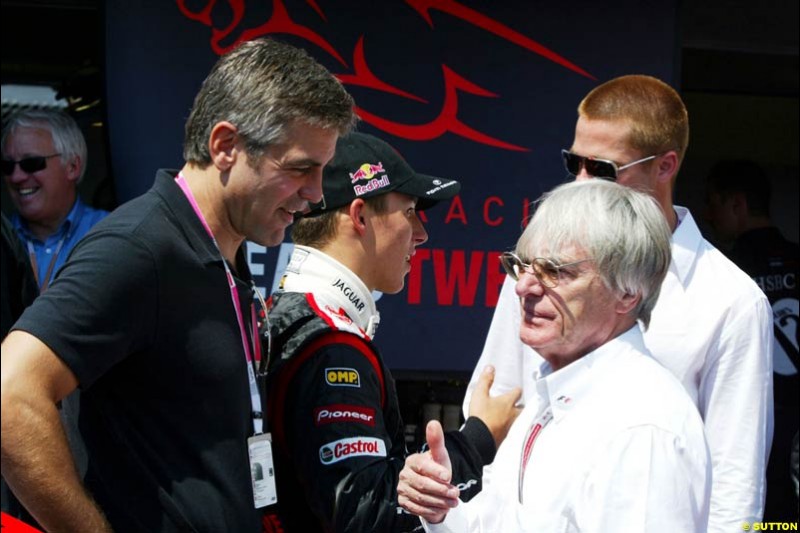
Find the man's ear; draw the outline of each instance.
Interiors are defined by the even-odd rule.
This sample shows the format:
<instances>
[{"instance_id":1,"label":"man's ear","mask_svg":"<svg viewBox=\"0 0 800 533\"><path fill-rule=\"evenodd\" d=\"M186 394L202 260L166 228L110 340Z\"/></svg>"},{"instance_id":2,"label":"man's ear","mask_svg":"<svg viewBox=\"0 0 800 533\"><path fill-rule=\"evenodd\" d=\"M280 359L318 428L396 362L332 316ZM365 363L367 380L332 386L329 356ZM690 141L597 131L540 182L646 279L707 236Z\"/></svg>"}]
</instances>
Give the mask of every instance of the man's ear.
<instances>
[{"instance_id":1,"label":"man's ear","mask_svg":"<svg viewBox=\"0 0 800 533\"><path fill-rule=\"evenodd\" d=\"M367 231L366 218L366 205L364 199L358 198L349 203L348 215L354 229L359 235L363 235Z\"/></svg>"},{"instance_id":2,"label":"man's ear","mask_svg":"<svg viewBox=\"0 0 800 533\"><path fill-rule=\"evenodd\" d=\"M641 299L641 295L635 294L624 293L617 301L615 307L615 311L619 314L626 314L636 307Z\"/></svg>"},{"instance_id":3,"label":"man's ear","mask_svg":"<svg viewBox=\"0 0 800 533\"><path fill-rule=\"evenodd\" d=\"M81 175L82 162L80 156L74 155L65 163L65 167L68 180L77 183Z\"/></svg>"},{"instance_id":4,"label":"man's ear","mask_svg":"<svg viewBox=\"0 0 800 533\"><path fill-rule=\"evenodd\" d=\"M677 173L679 164L678 155L676 151L670 150L657 159L658 169L657 178L659 182L663 182L670 183Z\"/></svg>"},{"instance_id":5,"label":"man's ear","mask_svg":"<svg viewBox=\"0 0 800 533\"><path fill-rule=\"evenodd\" d=\"M221 121L214 125L209 136L209 151L212 162L221 172L229 171L235 162L238 152L236 145L238 140L238 134L236 126L226 121Z\"/></svg>"}]
</instances>

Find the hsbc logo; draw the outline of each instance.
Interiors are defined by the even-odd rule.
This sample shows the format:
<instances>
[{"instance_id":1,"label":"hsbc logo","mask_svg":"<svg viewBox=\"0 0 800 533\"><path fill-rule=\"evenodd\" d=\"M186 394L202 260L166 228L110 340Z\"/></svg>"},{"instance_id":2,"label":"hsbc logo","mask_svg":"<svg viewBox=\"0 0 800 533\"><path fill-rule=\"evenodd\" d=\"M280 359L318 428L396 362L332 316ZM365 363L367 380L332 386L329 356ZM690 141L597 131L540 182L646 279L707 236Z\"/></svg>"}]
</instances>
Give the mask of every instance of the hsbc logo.
<instances>
[{"instance_id":1,"label":"hsbc logo","mask_svg":"<svg viewBox=\"0 0 800 533\"><path fill-rule=\"evenodd\" d=\"M387 457L385 444L382 439L367 437L356 437L342 439L326 444L320 447L319 454L321 463L327 465L335 463L352 457L363 456Z\"/></svg>"},{"instance_id":2,"label":"hsbc logo","mask_svg":"<svg viewBox=\"0 0 800 533\"><path fill-rule=\"evenodd\" d=\"M325 368L325 375L326 383L331 386L337 386L360 387L360 375L354 368L340 367L334 368Z\"/></svg>"},{"instance_id":3,"label":"hsbc logo","mask_svg":"<svg viewBox=\"0 0 800 533\"><path fill-rule=\"evenodd\" d=\"M375 426L375 410L371 408L342 404L335 404L316 408L314 412L314 422L316 426L334 423L358 423L367 425L373 427Z\"/></svg>"}]
</instances>

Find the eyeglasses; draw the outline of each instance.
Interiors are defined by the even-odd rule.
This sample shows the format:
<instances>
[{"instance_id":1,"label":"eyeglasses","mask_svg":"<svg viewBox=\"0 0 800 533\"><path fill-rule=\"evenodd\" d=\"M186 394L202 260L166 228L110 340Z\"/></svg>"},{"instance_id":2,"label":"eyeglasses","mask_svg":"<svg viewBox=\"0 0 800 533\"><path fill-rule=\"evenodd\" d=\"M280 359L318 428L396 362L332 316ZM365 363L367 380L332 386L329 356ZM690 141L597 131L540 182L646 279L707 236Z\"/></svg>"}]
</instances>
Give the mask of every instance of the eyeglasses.
<instances>
[{"instance_id":1,"label":"eyeglasses","mask_svg":"<svg viewBox=\"0 0 800 533\"><path fill-rule=\"evenodd\" d=\"M529 263L524 262L519 256L512 252L504 252L500 258L501 263L504 269L509 276L517 282L523 272L534 275L543 286L550 288L554 288L559 285L561 270L562 268L578 264L592 260L588 258L564 264L559 264L550 259L544 258L535 258Z\"/></svg>"},{"instance_id":2,"label":"eyeglasses","mask_svg":"<svg viewBox=\"0 0 800 533\"><path fill-rule=\"evenodd\" d=\"M29 174L45 169L47 165L47 159L62 155L59 153L43 156L34 156L25 158L18 161L5 159L2 159L0 170L4 176L10 176L14 171L15 166L18 164L22 171Z\"/></svg>"},{"instance_id":3,"label":"eyeglasses","mask_svg":"<svg viewBox=\"0 0 800 533\"><path fill-rule=\"evenodd\" d=\"M562 149L562 155L566 169L572 176L577 176L583 167L589 175L593 177L616 181L620 172L635 165L654 159L659 155L652 155L621 166L610 160L601 159L581 156L567 150Z\"/></svg>"}]
</instances>

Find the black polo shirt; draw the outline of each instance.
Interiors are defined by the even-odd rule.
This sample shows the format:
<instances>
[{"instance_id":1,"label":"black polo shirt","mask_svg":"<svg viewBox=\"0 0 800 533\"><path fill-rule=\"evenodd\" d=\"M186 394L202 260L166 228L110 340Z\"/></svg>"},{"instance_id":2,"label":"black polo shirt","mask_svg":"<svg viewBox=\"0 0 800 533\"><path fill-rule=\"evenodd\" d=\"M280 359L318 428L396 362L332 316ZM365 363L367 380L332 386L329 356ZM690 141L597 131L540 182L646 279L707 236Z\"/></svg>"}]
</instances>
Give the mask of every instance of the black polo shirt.
<instances>
[{"instance_id":1,"label":"black polo shirt","mask_svg":"<svg viewBox=\"0 0 800 533\"><path fill-rule=\"evenodd\" d=\"M47 344L74 372L82 388L80 430L88 448L89 462L86 484L116 531L164 531L237 532L260 531L261 513L254 509L246 441L253 431L246 364L240 333L220 255L174 178L175 171L158 171L155 184L146 194L124 205L94 227L73 251L54 284L22 317L15 327L29 332ZM241 249L237 257L238 287L245 317L250 317L249 273Z\"/></svg>"}]
</instances>

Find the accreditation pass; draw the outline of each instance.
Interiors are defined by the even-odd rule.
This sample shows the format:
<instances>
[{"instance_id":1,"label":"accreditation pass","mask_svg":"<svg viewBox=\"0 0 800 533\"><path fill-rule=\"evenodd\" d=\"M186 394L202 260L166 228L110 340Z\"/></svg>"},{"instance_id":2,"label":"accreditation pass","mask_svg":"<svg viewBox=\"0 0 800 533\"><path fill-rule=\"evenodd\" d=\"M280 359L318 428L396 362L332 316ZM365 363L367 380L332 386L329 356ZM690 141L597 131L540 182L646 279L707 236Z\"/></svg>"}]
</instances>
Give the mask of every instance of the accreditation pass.
<instances>
[{"instance_id":1,"label":"accreditation pass","mask_svg":"<svg viewBox=\"0 0 800 533\"><path fill-rule=\"evenodd\" d=\"M248 439L248 450L255 508L260 508L277 503L277 495L270 433L254 435Z\"/></svg>"}]
</instances>

